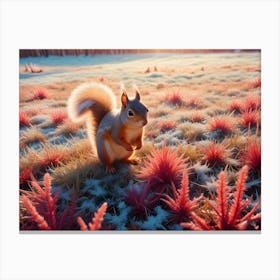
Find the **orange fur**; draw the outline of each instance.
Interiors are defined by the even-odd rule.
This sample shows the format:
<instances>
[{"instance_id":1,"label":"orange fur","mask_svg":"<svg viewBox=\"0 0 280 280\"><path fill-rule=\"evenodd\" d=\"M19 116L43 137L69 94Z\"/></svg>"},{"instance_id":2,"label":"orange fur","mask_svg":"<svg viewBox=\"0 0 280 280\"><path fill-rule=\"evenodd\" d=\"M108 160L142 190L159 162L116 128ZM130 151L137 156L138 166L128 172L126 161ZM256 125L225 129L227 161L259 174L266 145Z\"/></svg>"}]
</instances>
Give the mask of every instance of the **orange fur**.
<instances>
[{"instance_id":1,"label":"orange fur","mask_svg":"<svg viewBox=\"0 0 280 280\"><path fill-rule=\"evenodd\" d=\"M140 149L142 147L143 133L143 129L142 129L138 136L135 140L134 144L136 147L136 149Z\"/></svg>"},{"instance_id":2,"label":"orange fur","mask_svg":"<svg viewBox=\"0 0 280 280\"><path fill-rule=\"evenodd\" d=\"M126 125L122 124L120 127L119 134L119 138L121 141L121 145L128 151L133 151L133 147L130 144L127 138L127 134L129 129L128 129Z\"/></svg>"},{"instance_id":3,"label":"orange fur","mask_svg":"<svg viewBox=\"0 0 280 280\"><path fill-rule=\"evenodd\" d=\"M95 136L97 127L105 115L115 109L116 105L114 93L112 92L110 88L104 85L96 83L87 83L83 84L74 89L68 101L68 114L70 118L73 122L79 122L84 121L85 118L88 119L88 123L91 123L90 130L95 138ZM80 105L86 102L93 103L81 111Z\"/></svg>"},{"instance_id":4,"label":"orange fur","mask_svg":"<svg viewBox=\"0 0 280 280\"><path fill-rule=\"evenodd\" d=\"M114 168L112 165L112 161L104 145L102 153L104 158L104 163L106 167L107 172L112 173L110 172L114 172L115 169ZM105 133L104 133L103 137L104 141L108 141L110 143L114 142L113 141L113 140L109 131Z\"/></svg>"},{"instance_id":5,"label":"orange fur","mask_svg":"<svg viewBox=\"0 0 280 280\"><path fill-rule=\"evenodd\" d=\"M85 83L74 89L68 101L68 113L71 120L75 122L85 121L87 125L87 133L94 151L102 162L106 165L106 169L109 173L114 171L113 162L119 160L124 160L134 164L138 163L135 159L131 159L134 153L134 149L140 149L142 145L143 126L147 124L147 114L148 110L140 101L140 95L136 91L136 98L130 101L128 97L124 91L121 100L123 104L119 113L116 109L116 102L114 94L110 88L101 84L95 83Z\"/></svg>"}]
</instances>

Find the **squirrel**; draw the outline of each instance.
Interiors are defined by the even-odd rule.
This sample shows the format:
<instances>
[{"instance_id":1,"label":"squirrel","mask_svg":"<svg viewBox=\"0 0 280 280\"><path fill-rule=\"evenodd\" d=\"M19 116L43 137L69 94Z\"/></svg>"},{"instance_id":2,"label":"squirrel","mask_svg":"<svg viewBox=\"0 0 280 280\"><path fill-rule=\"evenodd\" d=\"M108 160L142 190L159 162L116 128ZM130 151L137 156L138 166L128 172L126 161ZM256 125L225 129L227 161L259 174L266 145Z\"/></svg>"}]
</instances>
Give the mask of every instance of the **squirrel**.
<instances>
[{"instance_id":1,"label":"squirrel","mask_svg":"<svg viewBox=\"0 0 280 280\"><path fill-rule=\"evenodd\" d=\"M125 89L121 88L121 106L120 110L116 110L116 97L112 90L107 86L101 83L89 82L80 85L73 90L68 100L67 108L69 117L73 122L86 122L88 136L92 146L93 150L101 162L105 165L107 173L112 173L116 171L113 164L116 160L121 160L133 164L138 164L137 158L133 158L134 151L142 147L144 126L148 123L148 110L143 103L140 102L140 92L136 88L135 98L131 100L129 99Z\"/></svg>"}]
</instances>

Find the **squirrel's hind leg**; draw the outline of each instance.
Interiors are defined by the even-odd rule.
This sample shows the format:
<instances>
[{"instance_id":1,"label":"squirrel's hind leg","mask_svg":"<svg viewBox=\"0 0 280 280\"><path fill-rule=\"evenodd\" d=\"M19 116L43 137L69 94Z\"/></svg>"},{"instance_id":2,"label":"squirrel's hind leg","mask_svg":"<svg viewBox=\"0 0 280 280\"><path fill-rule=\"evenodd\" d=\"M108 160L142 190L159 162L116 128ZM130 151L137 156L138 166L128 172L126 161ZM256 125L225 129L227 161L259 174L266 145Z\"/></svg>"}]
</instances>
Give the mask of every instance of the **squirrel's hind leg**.
<instances>
[{"instance_id":1,"label":"squirrel's hind leg","mask_svg":"<svg viewBox=\"0 0 280 280\"><path fill-rule=\"evenodd\" d=\"M105 165L106 173L114 173L116 171L114 166L111 164L113 163L109 155L106 150L107 149L104 149L103 156L103 158L104 156L103 161Z\"/></svg>"}]
</instances>

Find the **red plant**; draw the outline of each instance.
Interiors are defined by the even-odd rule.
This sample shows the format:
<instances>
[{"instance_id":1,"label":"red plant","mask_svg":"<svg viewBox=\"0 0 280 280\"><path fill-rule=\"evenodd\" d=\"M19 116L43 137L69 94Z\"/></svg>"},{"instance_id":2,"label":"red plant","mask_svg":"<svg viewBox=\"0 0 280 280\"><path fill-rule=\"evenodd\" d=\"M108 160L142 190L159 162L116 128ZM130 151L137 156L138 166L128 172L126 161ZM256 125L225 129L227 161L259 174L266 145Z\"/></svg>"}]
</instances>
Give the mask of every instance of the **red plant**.
<instances>
[{"instance_id":1,"label":"red plant","mask_svg":"<svg viewBox=\"0 0 280 280\"><path fill-rule=\"evenodd\" d=\"M256 79L251 82L250 81L250 85L254 88L261 87L261 77L256 77L258 78L254 78Z\"/></svg>"},{"instance_id":2,"label":"red plant","mask_svg":"<svg viewBox=\"0 0 280 280\"><path fill-rule=\"evenodd\" d=\"M57 125L62 123L67 118L67 114L65 112L61 111L56 111L58 112L53 112L51 115L51 119L53 123Z\"/></svg>"},{"instance_id":3,"label":"red plant","mask_svg":"<svg viewBox=\"0 0 280 280\"><path fill-rule=\"evenodd\" d=\"M52 166L50 167L56 166L63 161L64 157L64 154L61 152L54 150L52 150L47 148L44 150L44 154L38 158L38 162L40 167L44 169L47 167Z\"/></svg>"},{"instance_id":4,"label":"red plant","mask_svg":"<svg viewBox=\"0 0 280 280\"><path fill-rule=\"evenodd\" d=\"M231 133L234 127L233 122L227 117L220 116L222 117L220 117L216 117L211 120L208 125L208 129L211 131L215 131L219 130L220 131L224 134Z\"/></svg>"},{"instance_id":5,"label":"red plant","mask_svg":"<svg viewBox=\"0 0 280 280\"><path fill-rule=\"evenodd\" d=\"M167 184L171 184L172 183L176 184L180 181L181 174L184 169L186 165L184 160L182 156L179 156L177 148L173 151L167 147L165 141L161 149L156 149L153 147L150 154L146 158L143 162L142 166L139 172L138 177L141 181L142 180L148 181L148 184L155 186L161 187Z\"/></svg>"},{"instance_id":6,"label":"red plant","mask_svg":"<svg viewBox=\"0 0 280 280\"><path fill-rule=\"evenodd\" d=\"M229 111L232 112L241 113L241 112L243 108L243 107L240 101L234 100L229 104Z\"/></svg>"},{"instance_id":7,"label":"red plant","mask_svg":"<svg viewBox=\"0 0 280 280\"><path fill-rule=\"evenodd\" d=\"M221 229L227 228L228 221L229 219L228 214L229 216L228 207L228 202L229 198L230 190L229 186L227 185L226 176L225 172L221 172L219 176L219 179L217 189L217 195L216 202L217 206L216 207L216 211L218 215L218 227Z\"/></svg>"},{"instance_id":8,"label":"red plant","mask_svg":"<svg viewBox=\"0 0 280 280\"><path fill-rule=\"evenodd\" d=\"M197 231L206 230L214 230L214 228L208 225L206 221L195 213L196 212L191 212L190 215L192 221L188 222L184 222L180 223L180 224L183 228Z\"/></svg>"},{"instance_id":9,"label":"red plant","mask_svg":"<svg viewBox=\"0 0 280 280\"><path fill-rule=\"evenodd\" d=\"M89 230L93 231L101 229L102 224L107 208L107 204L105 201L100 208L94 213L94 217L92 219L92 223L89 223L87 226L83 219L79 216L77 219L77 221L80 227L80 229L84 231Z\"/></svg>"},{"instance_id":10,"label":"red plant","mask_svg":"<svg viewBox=\"0 0 280 280\"><path fill-rule=\"evenodd\" d=\"M74 214L76 206L75 200L73 196L71 201L69 205L62 211L57 209L58 195L60 194L57 192L52 196L51 189L51 180L50 176L47 172L44 176L44 180L43 182L44 188L42 188L36 180L32 180L31 184L33 188L32 191L21 190L22 194L20 199L26 211L30 216L28 216L23 219L31 221L35 223L39 229L48 230L70 229L74 224L76 219ZM37 229L35 225L33 229Z\"/></svg>"},{"instance_id":11,"label":"red plant","mask_svg":"<svg viewBox=\"0 0 280 280\"><path fill-rule=\"evenodd\" d=\"M260 121L259 112L257 111L245 111L247 112L243 112L241 116L241 125L244 127L250 127L259 125Z\"/></svg>"},{"instance_id":12,"label":"red plant","mask_svg":"<svg viewBox=\"0 0 280 280\"><path fill-rule=\"evenodd\" d=\"M194 112L191 118L192 122L201 122L203 119L199 112L195 112L195 114Z\"/></svg>"},{"instance_id":13,"label":"red plant","mask_svg":"<svg viewBox=\"0 0 280 280\"><path fill-rule=\"evenodd\" d=\"M191 212L198 206L198 202L201 200L202 196L195 198L192 200L190 200L189 195L189 184L188 175L186 170L184 170L183 173L181 183L181 189L177 190L173 182L171 183L173 194L173 198L167 194L163 194L162 202L163 201L168 205L171 210L172 214L170 220L173 222L181 222L189 219Z\"/></svg>"},{"instance_id":14,"label":"red plant","mask_svg":"<svg viewBox=\"0 0 280 280\"><path fill-rule=\"evenodd\" d=\"M229 156L229 151L227 150L226 149L223 143L216 143L212 142L211 144L204 148L204 155L203 159L208 163L211 165L216 165L216 164L220 165L225 163L226 160Z\"/></svg>"},{"instance_id":15,"label":"red plant","mask_svg":"<svg viewBox=\"0 0 280 280\"><path fill-rule=\"evenodd\" d=\"M38 99L40 100L48 98L49 96L48 92L44 89L43 88L39 88L35 90L33 94L33 99L37 100Z\"/></svg>"},{"instance_id":16,"label":"red plant","mask_svg":"<svg viewBox=\"0 0 280 280\"><path fill-rule=\"evenodd\" d=\"M28 126L30 125L30 121L28 115L24 112L20 112L19 115L19 121L20 127L24 126Z\"/></svg>"},{"instance_id":17,"label":"red plant","mask_svg":"<svg viewBox=\"0 0 280 280\"><path fill-rule=\"evenodd\" d=\"M188 99L186 103L187 106L194 108L199 107L200 103L200 99L197 97L192 97Z\"/></svg>"},{"instance_id":18,"label":"red plant","mask_svg":"<svg viewBox=\"0 0 280 280\"><path fill-rule=\"evenodd\" d=\"M184 99L182 95L179 90L173 92L172 93L167 95L164 97L164 101L174 106L181 106L185 104Z\"/></svg>"},{"instance_id":19,"label":"red plant","mask_svg":"<svg viewBox=\"0 0 280 280\"><path fill-rule=\"evenodd\" d=\"M217 186L217 195L215 205L209 202L216 214L215 219L215 225L211 226L206 223L202 218L196 215L196 219L192 216L193 220L188 223L182 223L181 226L187 229L198 229L203 230L208 228L208 230L212 230L216 229L221 230L243 230L248 229L253 221L257 221L261 219L261 214L259 213L255 214L260 204L260 200L249 210L246 208L252 203L252 199L243 200L243 196L245 189L245 183L247 178L248 168L246 165L241 170L237 181L235 185L235 191L233 195L233 201L231 204L230 192L230 188L227 182L225 172L222 172L219 174L219 178Z\"/></svg>"},{"instance_id":20,"label":"red plant","mask_svg":"<svg viewBox=\"0 0 280 280\"><path fill-rule=\"evenodd\" d=\"M249 95L245 98L243 108L244 111L249 111L256 110L260 109L261 105L261 97L259 95L255 95L251 94L252 95Z\"/></svg>"},{"instance_id":21,"label":"red plant","mask_svg":"<svg viewBox=\"0 0 280 280\"><path fill-rule=\"evenodd\" d=\"M24 167L20 172L20 185L22 185L27 184L31 177L32 172L32 168L28 168Z\"/></svg>"},{"instance_id":22,"label":"red plant","mask_svg":"<svg viewBox=\"0 0 280 280\"><path fill-rule=\"evenodd\" d=\"M25 207L27 211L30 214L30 218L35 222L36 222L39 228L39 229L46 230L50 230L50 228L48 224L43 216L39 214L36 208L28 198L24 195L22 195L21 200Z\"/></svg>"},{"instance_id":23,"label":"red plant","mask_svg":"<svg viewBox=\"0 0 280 280\"><path fill-rule=\"evenodd\" d=\"M48 225L48 229L56 229L56 220L55 216L56 208L56 204L58 197L58 193L52 198L51 191L51 181L50 176L47 172L44 176L44 180L43 184L45 189L41 188L37 181L32 181L31 183L33 187L36 191L32 192L26 192L22 191L24 194L21 196L24 198L23 203L28 212L28 209L32 210L32 208L28 207L28 203L33 205L36 211L30 212L30 213L33 218L36 216L32 215L37 213L38 211L38 215L42 216ZM40 224L37 225L40 227ZM27 202L27 204L24 203ZM34 221L37 222L37 220ZM28 193L28 198L27 196Z\"/></svg>"},{"instance_id":24,"label":"red plant","mask_svg":"<svg viewBox=\"0 0 280 280\"><path fill-rule=\"evenodd\" d=\"M260 213L255 215L254 214L258 207L259 207L259 203L255 204L255 206L246 214L242 218L242 214L247 207L251 202L251 200L243 200L243 195L246 187L245 186L246 178L247 180L248 167L245 165L241 170L237 181L235 185L236 189L233 198L233 202L230 206L229 197L229 193L230 189L227 185L227 181L224 172L221 173L219 179L217 189L217 197L216 201L217 205L216 207L212 205L215 211L217 212L218 226L219 229L246 229L249 223L249 222L260 219L261 215Z\"/></svg>"},{"instance_id":25,"label":"red plant","mask_svg":"<svg viewBox=\"0 0 280 280\"><path fill-rule=\"evenodd\" d=\"M142 219L143 219L147 218L148 214L148 212L152 210L156 205L159 199L157 195L156 195L150 191L150 185L148 184L140 185L137 184L129 186L125 193L124 200L126 204L133 207L133 212L137 215Z\"/></svg>"},{"instance_id":26,"label":"red plant","mask_svg":"<svg viewBox=\"0 0 280 280\"><path fill-rule=\"evenodd\" d=\"M252 141L247 140L247 145L245 150L241 156L241 159L244 164L248 165L249 169L256 171L261 169L261 146L260 141L259 143L255 137Z\"/></svg>"},{"instance_id":27,"label":"red plant","mask_svg":"<svg viewBox=\"0 0 280 280\"><path fill-rule=\"evenodd\" d=\"M176 123L173 121L165 120L161 120L163 121L158 122L158 127L159 127L161 132L165 132L173 129L176 128Z\"/></svg>"}]
</instances>

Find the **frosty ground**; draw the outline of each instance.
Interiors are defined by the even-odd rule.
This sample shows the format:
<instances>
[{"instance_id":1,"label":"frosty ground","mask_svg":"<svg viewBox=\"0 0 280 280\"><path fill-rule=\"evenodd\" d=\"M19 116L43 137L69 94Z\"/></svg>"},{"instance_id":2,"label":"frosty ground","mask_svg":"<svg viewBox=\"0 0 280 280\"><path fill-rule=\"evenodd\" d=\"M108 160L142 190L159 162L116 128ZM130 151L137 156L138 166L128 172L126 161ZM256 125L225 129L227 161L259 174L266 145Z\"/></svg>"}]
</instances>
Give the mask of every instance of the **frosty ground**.
<instances>
[{"instance_id":1,"label":"frosty ground","mask_svg":"<svg viewBox=\"0 0 280 280\"><path fill-rule=\"evenodd\" d=\"M25 230L41 229L33 210L45 220L50 229L63 230L77 230L81 228L76 218L81 217L87 224L102 205L107 202L107 206L100 229L107 230L212 230L239 229L260 230L261 160L260 138L261 132L261 69L259 52L239 53L163 54L107 55L94 56L25 58L20 60L19 96L20 100L20 229ZM92 151L83 125L71 124L66 112L67 99L74 88L81 82L96 81L107 85L112 88L120 105L120 82L125 85L129 94L134 97L133 84L137 85L141 93L141 100L149 109L149 121L145 130L144 145L137 155L141 161L138 166L132 166L122 163L117 163L117 173L108 175ZM40 189L33 186L36 180L42 181L45 173L49 173L51 180L52 216L43 195L39 197ZM34 63L44 71L40 73L28 73L24 72L26 63ZM169 176L165 177L152 165L155 161L164 168ZM27 196L33 207L31 211L22 200L22 196ZM220 186L225 180L224 173L228 182L228 192ZM222 224L219 207L225 207L224 219ZM241 177L246 180L243 191L240 183ZM233 221L233 213L240 215ZM199 219L203 220L201 225Z\"/></svg>"}]
</instances>

